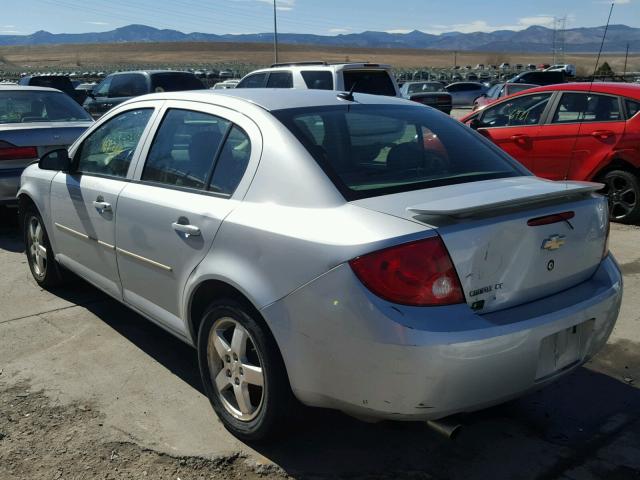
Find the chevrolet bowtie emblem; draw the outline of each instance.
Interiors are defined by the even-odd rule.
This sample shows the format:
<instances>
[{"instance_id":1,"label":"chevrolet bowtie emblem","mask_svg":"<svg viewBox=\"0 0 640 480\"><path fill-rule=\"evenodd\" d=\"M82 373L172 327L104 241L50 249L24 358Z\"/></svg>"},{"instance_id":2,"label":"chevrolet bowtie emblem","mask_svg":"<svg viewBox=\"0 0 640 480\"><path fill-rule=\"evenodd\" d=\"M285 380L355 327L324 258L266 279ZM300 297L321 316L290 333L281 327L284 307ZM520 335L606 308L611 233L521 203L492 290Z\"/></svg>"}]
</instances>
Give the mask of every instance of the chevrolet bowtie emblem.
<instances>
[{"instance_id":1,"label":"chevrolet bowtie emblem","mask_svg":"<svg viewBox=\"0 0 640 480\"><path fill-rule=\"evenodd\" d=\"M543 249L551 251L560 249L565 243L565 235L553 235L543 241L542 248Z\"/></svg>"}]
</instances>

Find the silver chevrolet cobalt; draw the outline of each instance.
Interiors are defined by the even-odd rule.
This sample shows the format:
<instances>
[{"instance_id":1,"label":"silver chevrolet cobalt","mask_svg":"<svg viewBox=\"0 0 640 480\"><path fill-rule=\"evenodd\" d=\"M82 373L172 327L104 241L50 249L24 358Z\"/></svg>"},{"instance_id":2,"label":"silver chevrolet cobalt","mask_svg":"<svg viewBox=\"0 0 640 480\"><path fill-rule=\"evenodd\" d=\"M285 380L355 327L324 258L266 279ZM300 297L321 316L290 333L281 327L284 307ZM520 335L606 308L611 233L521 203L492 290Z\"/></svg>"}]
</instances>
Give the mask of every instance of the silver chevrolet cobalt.
<instances>
[{"instance_id":1,"label":"silver chevrolet cobalt","mask_svg":"<svg viewBox=\"0 0 640 480\"><path fill-rule=\"evenodd\" d=\"M227 429L243 440L264 439L285 425L296 399L306 405L331 408L369 419L426 420L476 410L514 398L564 376L595 354L607 340L618 315L622 293L621 273L608 250L608 208L595 183L541 181L474 131L430 108L397 98L314 90L240 89L156 94L137 98L110 111L67 150L50 152L24 171L19 195L28 263L36 283L47 288L60 284L70 270L197 349L202 380L212 405Z\"/></svg>"}]
</instances>

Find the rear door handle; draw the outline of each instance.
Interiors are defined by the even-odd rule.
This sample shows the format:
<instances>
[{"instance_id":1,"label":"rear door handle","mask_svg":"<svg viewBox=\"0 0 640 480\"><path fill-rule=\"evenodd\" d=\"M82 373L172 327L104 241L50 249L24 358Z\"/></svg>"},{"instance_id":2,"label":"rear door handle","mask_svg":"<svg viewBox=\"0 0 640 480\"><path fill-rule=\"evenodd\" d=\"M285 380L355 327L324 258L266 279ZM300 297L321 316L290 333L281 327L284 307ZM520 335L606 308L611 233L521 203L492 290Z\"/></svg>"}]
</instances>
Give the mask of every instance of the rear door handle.
<instances>
[{"instance_id":1,"label":"rear door handle","mask_svg":"<svg viewBox=\"0 0 640 480\"><path fill-rule=\"evenodd\" d=\"M179 223L174 221L172 224L173 229L179 232L184 233L186 237L195 236L200 236L201 234L199 227L192 225Z\"/></svg>"},{"instance_id":2,"label":"rear door handle","mask_svg":"<svg viewBox=\"0 0 640 480\"><path fill-rule=\"evenodd\" d=\"M605 130L596 130L591 133L592 136L599 139L607 139L615 135L613 131Z\"/></svg>"},{"instance_id":3,"label":"rear door handle","mask_svg":"<svg viewBox=\"0 0 640 480\"><path fill-rule=\"evenodd\" d=\"M93 200L93 206L101 212L99 213L107 212L111 212L112 210L111 204L108 203L103 200L102 197L98 197L94 202Z\"/></svg>"},{"instance_id":4,"label":"rear door handle","mask_svg":"<svg viewBox=\"0 0 640 480\"><path fill-rule=\"evenodd\" d=\"M518 143L524 143L529 141L530 139L531 138L527 135L521 134L515 134L510 137L511 139L512 140Z\"/></svg>"}]
</instances>

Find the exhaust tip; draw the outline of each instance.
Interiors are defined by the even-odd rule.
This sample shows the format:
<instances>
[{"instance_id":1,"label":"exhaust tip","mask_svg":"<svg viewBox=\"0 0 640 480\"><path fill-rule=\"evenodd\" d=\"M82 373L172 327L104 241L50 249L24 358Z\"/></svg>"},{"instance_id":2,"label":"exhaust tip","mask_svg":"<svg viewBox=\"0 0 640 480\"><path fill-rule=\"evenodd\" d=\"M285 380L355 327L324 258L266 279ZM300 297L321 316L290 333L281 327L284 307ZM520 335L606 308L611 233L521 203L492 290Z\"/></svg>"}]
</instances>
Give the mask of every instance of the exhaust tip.
<instances>
[{"instance_id":1,"label":"exhaust tip","mask_svg":"<svg viewBox=\"0 0 640 480\"><path fill-rule=\"evenodd\" d=\"M435 420L430 420L426 422L427 426L439 434L443 436L449 440L454 440L462 429L462 425L453 419L445 418L441 419Z\"/></svg>"}]
</instances>

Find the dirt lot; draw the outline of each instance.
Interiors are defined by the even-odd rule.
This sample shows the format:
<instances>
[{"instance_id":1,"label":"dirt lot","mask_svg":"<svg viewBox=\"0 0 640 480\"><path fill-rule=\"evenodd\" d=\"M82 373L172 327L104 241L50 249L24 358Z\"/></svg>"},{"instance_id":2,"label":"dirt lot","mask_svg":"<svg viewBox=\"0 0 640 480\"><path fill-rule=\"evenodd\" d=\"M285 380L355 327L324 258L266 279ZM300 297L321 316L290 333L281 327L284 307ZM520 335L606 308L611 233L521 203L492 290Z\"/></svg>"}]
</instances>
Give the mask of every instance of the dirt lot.
<instances>
[{"instance_id":1,"label":"dirt lot","mask_svg":"<svg viewBox=\"0 0 640 480\"><path fill-rule=\"evenodd\" d=\"M66 68L93 69L116 65L121 68L139 65L162 65L233 64L265 65L273 62L272 44L183 42L179 43L136 43L114 44L23 46L0 47L0 69L45 68ZM338 48L302 45L280 45L280 61L322 60L335 62L350 61L370 61L378 63L387 63L399 68L422 66L437 67L449 67L453 65L453 52L409 49ZM540 64L550 62L550 54L537 54L470 52L457 52L457 65L498 64L503 62ZM585 69L583 73L593 69L594 54L567 55L566 62L576 64L579 69ZM615 71L622 71L625 55L613 54L603 56L601 63L607 61ZM640 55L629 56L628 70L640 69Z\"/></svg>"},{"instance_id":2,"label":"dirt lot","mask_svg":"<svg viewBox=\"0 0 640 480\"><path fill-rule=\"evenodd\" d=\"M52 293L38 289L28 272L17 226L13 216L0 216L0 479L240 479L403 478L446 479L627 480L640 479L640 287L640 228L614 226L611 244L625 275L625 295L621 317L608 345L596 358L563 380L542 391L498 407L459 418L464 426L456 441L447 441L419 423L393 423L365 424L335 412L308 409L292 434L281 442L258 446L242 444L226 433L213 414L199 384L194 350L84 283Z\"/></svg>"}]
</instances>

